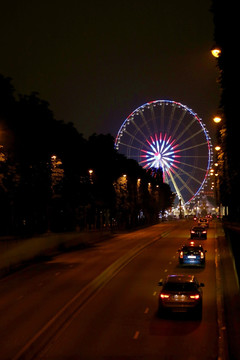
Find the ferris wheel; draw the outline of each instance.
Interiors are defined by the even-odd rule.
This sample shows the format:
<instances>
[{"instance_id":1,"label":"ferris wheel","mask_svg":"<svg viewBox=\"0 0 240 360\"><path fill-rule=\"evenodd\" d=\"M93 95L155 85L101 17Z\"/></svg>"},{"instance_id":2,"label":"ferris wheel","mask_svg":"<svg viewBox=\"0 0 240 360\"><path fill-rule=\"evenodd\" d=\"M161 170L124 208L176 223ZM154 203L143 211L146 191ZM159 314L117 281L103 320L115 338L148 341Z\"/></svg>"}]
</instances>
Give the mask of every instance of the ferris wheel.
<instances>
[{"instance_id":1,"label":"ferris wheel","mask_svg":"<svg viewBox=\"0 0 240 360\"><path fill-rule=\"evenodd\" d=\"M129 158L137 160L142 167L147 169L152 168L161 168L163 172L163 180L170 185L172 191L176 193L183 206L193 201L200 193L206 185L213 158L211 140L205 125L199 117L192 110L178 102L167 100L155 100L147 103L139 107L130 114L121 125L115 140L115 148L121 153L125 155Z\"/></svg>"}]
</instances>

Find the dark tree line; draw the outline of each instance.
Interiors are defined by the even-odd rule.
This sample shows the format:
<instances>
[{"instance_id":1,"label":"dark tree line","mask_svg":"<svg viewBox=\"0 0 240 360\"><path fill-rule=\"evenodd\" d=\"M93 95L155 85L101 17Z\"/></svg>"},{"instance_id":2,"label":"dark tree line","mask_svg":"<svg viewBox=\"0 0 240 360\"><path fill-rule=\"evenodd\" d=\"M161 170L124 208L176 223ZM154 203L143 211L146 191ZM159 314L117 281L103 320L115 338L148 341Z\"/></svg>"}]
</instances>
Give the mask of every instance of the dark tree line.
<instances>
[{"instance_id":1,"label":"dark tree line","mask_svg":"<svg viewBox=\"0 0 240 360\"><path fill-rule=\"evenodd\" d=\"M239 120L237 79L239 78L239 60L237 54L236 47L238 43L239 23L237 17L238 13L232 3L226 1L212 0L212 6L211 10L213 14L214 26L214 36L215 46L220 49L221 53L217 60L217 64L219 71L219 77L218 81L221 91L219 110L222 121L217 129L217 140L222 149L218 152L217 159L219 166L219 176L218 180L219 184L219 201L224 207L228 207L228 215L233 220L240 221L240 198L239 194L240 174L239 139Z\"/></svg>"},{"instance_id":2,"label":"dark tree line","mask_svg":"<svg viewBox=\"0 0 240 360\"><path fill-rule=\"evenodd\" d=\"M87 141L76 129L72 123L66 123L56 120L47 102L40 99L38 93L32 93L28 95L16 95L10 79L0 76L0 235L8 234L27 235L49 231L69 231L77 229L115 227L132 227L140 224L157 222L159 211L164 211L172 205L173 195L168 185L163 183L161 171L147 172L133 160L129 160L115 150L113 136L92 134Z\"/></svg>"}]
</instances>

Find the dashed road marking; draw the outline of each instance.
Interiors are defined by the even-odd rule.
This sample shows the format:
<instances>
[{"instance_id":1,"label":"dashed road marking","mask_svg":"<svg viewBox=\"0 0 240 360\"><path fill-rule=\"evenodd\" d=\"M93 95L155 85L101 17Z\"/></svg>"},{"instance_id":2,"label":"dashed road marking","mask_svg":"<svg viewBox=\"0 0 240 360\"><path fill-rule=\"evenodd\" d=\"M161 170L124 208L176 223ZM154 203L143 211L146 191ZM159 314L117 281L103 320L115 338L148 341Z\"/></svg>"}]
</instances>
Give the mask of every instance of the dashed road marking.
<instances>
[{"instance_id":1,"label":"dashed road marking","mask_svg":"<svg viewBox=\"0 0 240 360\"><path fill-rule=\"evenodd\" d=\"M147 307L144 312L144 314L148 314L149 310L149 308Z\"/></svg>"},{"instance_id":2,"label":"dashed road marking","mask_svg":"<svg viewBox=\"0 0 240 360\"><path fill-rule=\"evenodd\" d=\"M136 331L133 337L134 340L137 340L139 336L140 332L138 331Z\"/></svg>"}]
</instances>

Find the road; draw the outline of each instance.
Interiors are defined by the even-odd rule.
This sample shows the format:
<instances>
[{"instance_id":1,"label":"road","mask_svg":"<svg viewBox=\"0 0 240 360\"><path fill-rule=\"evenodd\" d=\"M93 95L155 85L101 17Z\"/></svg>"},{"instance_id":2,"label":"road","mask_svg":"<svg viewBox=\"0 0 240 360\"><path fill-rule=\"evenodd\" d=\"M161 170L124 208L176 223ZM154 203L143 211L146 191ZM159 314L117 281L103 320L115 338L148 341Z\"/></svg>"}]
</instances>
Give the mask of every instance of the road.
<instances>
[{"instance_id":1,"label":"road","mask_svg":"<svg viewBox=\"0 0 240 360\"><path fill-rule=\"evenodd\" d=\"M18 359L22 358L47 359L83 359L130 360L153 359L216 360L218 352L218 338L216 294L215 247L215 226L213 222L208 232L208 239L203 241L207 254L206 266L202 268L181 268L178 264L177 251L181 244L188 240L191 223L187 221L163 224L128 234L118 235L112 239L87 249L69 252L30 266L0 281L0 337L1 359ZM181 315L162 319L157 316L158 281L168 275L166 274L187 273L195 274L200 282L204 282L203 295L203 317L200 321Z\"/></svg>"}]
</instances>

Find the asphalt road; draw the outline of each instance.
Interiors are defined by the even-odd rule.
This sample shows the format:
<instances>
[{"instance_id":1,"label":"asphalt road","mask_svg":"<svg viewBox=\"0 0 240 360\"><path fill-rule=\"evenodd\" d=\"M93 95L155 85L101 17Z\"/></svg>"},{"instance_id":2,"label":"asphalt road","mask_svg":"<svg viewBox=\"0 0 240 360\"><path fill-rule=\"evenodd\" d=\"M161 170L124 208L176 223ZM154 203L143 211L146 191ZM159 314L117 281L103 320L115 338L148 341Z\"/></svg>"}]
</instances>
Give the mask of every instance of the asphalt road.
<instances>
[{"instance_id":1,"label":"asphalt road","mask_svg":"<svg viewBox=\"0 0 240 360\"><path fill-rule=\"evenodd\" d=\"M192 360L216 360L218 352L218 340L215 257L215 226L211 223L207 241L201 241L207 251L207 259L205 268L181 268L178 264L177 251L181 244L189 240L189 229L191 225L187 220L176 223L162 224L133 233L115 236L113 239L84 250L66 253L24 269L0 281L0 359L36 358L41 359L76 359L133 360L150 359L173 360L177 359ZM180 314L164 319L157 317L158 281L168 275L166 274L184 273L195 274L200 282L204 282L203 295L203 317L201 321ZM56 327L50 334L49 328L63 316L64 312L68 313L60 327ZM69 311L74 304L74 311ZM84 292L89 293L84 298ZM37 348L38 356L34 352Z\"/></svg>"}]
</instances>

